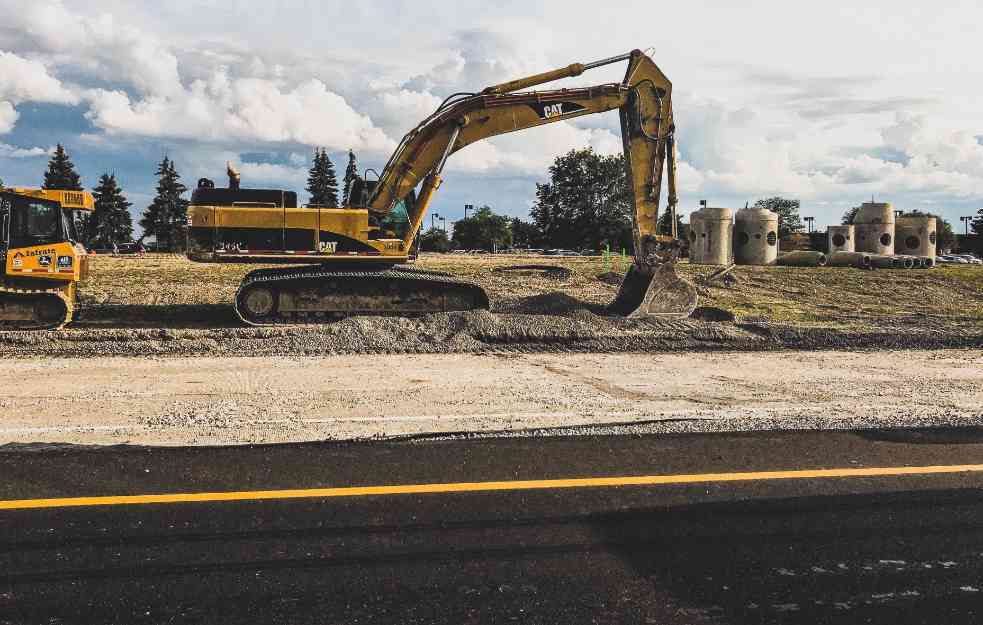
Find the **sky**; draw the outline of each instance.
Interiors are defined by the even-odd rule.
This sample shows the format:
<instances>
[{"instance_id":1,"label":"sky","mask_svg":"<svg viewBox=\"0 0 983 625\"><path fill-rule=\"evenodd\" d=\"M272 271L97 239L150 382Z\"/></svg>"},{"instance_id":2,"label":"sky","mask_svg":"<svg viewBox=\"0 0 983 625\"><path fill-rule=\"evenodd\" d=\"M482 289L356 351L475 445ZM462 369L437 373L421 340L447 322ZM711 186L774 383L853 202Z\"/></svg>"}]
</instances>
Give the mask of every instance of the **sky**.
<instances>
[{"instance_id":1,"label":"sky","mask_svg":"<svg viewBox=\"0 0 983 625\"><path fill-rule=\"evenodd\" d=\"M362 168L381 169L397 142L448 95L563 66L645 48L673 82L679 156L680 211L686 215L700 203L737 208L775 194L800 199L802 216L814 216L816 227L838 222L845 209L871 199L943 215L961 232L959 217L983 209L983 48L977 32L983 12L978 2L839 1L656 2L512 1L351 2L133 1L0 0L0 177L7 185L38 186L54 144L65 145L89 189L103 172L116 173L138 217L153 197L156 162L169 155L189 188L202 176L224 184L226 160L237 164L245 186L303 190L312 149L326 147L340 174L352 148ZM611 155L622 150L616 112L563 122L474 144L451 157L432 210L451 222L462 217L464 204L490 205L499 213L526 217L555 157L583 146ZM621 81L624 66L612 66L548 86L570 87Z\"/></svg>"}]
</instances>

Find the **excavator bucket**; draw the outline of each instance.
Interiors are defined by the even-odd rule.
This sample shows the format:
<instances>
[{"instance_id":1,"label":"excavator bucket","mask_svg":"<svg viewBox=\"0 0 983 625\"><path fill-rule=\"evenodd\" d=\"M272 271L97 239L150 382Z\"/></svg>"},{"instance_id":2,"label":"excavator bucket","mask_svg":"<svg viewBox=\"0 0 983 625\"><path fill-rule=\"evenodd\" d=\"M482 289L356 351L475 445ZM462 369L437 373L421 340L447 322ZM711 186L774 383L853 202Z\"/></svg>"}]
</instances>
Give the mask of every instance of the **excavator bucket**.
<instances>
[{"instance_id":1,"label":"excavator bucket","mask_svg":"<svg viewBox=\"0 0 983 625\"><path fill-rule=\"evenodd\" d=\"M698 300L698 295L694 286L680 277L676 272L674 263L660 263L654 267L645 267L633 263L621 284L617 297L608 308L611 312L629 317L638 317L655 316L673 318L686 318L695 310Z\"/></svg>"}]
</instances>

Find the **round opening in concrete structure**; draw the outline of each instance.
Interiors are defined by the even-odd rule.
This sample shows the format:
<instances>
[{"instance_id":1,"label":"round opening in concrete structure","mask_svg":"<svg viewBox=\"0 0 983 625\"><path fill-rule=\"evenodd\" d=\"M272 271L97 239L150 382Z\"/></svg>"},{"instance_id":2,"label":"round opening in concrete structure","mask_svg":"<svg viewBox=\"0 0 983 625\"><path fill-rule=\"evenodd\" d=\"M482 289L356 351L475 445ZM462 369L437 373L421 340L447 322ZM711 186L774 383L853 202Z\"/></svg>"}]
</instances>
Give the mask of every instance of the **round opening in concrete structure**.
<instances>
[{"instance_id":1,"label":"round opening in concrete structure","mask_svg":"<svg viewBox=\"0 0 983 625\"><path fill-rule=\"evenodd\" d=\"M881 245L886 246L890 245L892 241L892 237L890 233L885 233L881 235L880 240Z\"/></svg>"},{"instance_id":2,"label":"round opening in concrete structure","mask_svg":"<svg viewBox=\"0 0 983 625\"><path fill-rule=\"evenodd\" d=\"M755 239L758 240L762 239L761 238L761 234L760 233L756 233L755 235Z\"/></svg>"},{"instance_id":3,"label":"round opening in concrete structure","mask_svg":"<svg viewBox=\"0 0 983 625\"><path fill-rule=\"evenodd\" d=\"M841 234L837 233L832 238L832 242L835 246L840 247L844 245L846 241L845 237Z\"/></svg>"},{"instance_id":4,"label":"round opening in concrete structure","mask_svg":"<svg viewBox=\"0 0 983 625\"><path fill-rule=\"evenodd\" d=\"M737 238L737 242L739 246L743 246L747 244L750 240L749 235L745 232L740 232Z\"/></svg>"},{"instance_id":5,"label":"round opening in concrete structure","mask_svg":"<svg viewBox=\"0 0 983 625\"><path fill-rule=\"evenodd\" d=\"M931 244L934 245L936 244L937 238L936 232L932 231L929 235L929 239Z\"/></svg>"},{"instance_id":6,"label":"round opening in concrete structure","mask_svg":"<svg viewBox=\"0 0 983 625\"><path fill-rule=\"evenodd\" d=\"M695 241L697 237L696 233L692 231L690 233L690 239L691 241Z\"/></svg>"},{"instance_id":7,"label":"round opening in concrete structure","mask_svg":"<svg viewBox=\"0 0 983 625\"><path fill-rule=\"evenodd\" d=\"M908 236L905 241L905 245L907 249L917 249L920 245L920 239L916 236Z\"/></svg>"},{"instance_id":8,"label":"round opening in concrete structure","mask_svg":"<svg viewBox=\"0 0 983 625\"><path fill-rule=\"evenodd\" d=\"M701 233L701 238L706 238L706 234L705 233Z\"/></svg>"},{"instance_id":9,"label":"round opening in concrete structure","mask_svg":"<svg viewBox=\"0 0 983 625\"><path fill-rule=\"evenodd\" d=\"M767 241L768 245L772 246L776 245L777 241L777 233L774 231L770 231L767 235Z\"/></svg>"}]
</instances>

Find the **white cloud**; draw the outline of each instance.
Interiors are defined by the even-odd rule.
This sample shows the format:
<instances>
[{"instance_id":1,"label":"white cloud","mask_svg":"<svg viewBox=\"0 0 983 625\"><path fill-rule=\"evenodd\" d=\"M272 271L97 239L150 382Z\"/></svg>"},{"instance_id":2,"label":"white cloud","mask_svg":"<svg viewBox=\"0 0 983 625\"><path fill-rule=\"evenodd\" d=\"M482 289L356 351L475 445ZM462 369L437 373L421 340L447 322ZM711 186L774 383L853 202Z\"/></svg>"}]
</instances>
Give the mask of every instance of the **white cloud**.
<instances>
[{"instance_id":1,"label":"white cloud","mask_svg":"<svg viewBox=\"0 0 983 625\"><path fill-rule=\"evenodd\" d=\"M38 61L25 58L10 52L0 51L0 134L8 133L12 131L19 116L13 105L28 101L73 104L78 102L78 96L62 85L60 81L49 74L46 66Z\"/></svg>"},{"instance_id":2,"label":"white cloud","mask_svg":"<svg viewBox=\"0 0 983 625\"><path fill-rule=\"evenodd\" d=\"M46 66L39 61L27 59L10 52L0 51L0 100L5 100L15 104L26 101L46 102L66 104L74 104L78 102L78 96L62 85L60 81L49 74Z\"/></svg>"},{"instance_id":3,"label":"white cloud","mask_svg":"<svg viewBox=\"0 0 983 625\"><path fill-rule=\"evenodd\" d=\"M206 141L237 141L289 142L323 146L333 150L352 148L371 151L387 151L395 144L365 116L358 113L340 96L331 92L320 80L309 80L290 89L282 89L272 81L253 78L231 78L224 68L219 68L208 81L198 80L178 93L167 96L155 95L132 101L124 91L89 90L84 96L90 107L86 115L95 125L111 133L161 137L172 137Z\"/></svg>"},{"instance_id":4,"label":"white cloud","mask_svg":"<svg viewBox=\"0 0 983 625\"><path fill-rule=\"evenodd\" d=\"M22 148L3 143L0 143L0 158L29 158L47 155L50 150L38 147L28 148Z\"/></svg>"},{"instance_id":5,"label":"white cloud","mask_svg":"<svg viewBox=\"0 0 983 625\"><path fill-rule=\"evenodd\" d=\"M10 102L4 101L0 101L0 134L5 134L13 130L19 115Z\"/></svg>"},{"instance_id":6,"label":"white cloud","mask_svg":"<svg viewBox=\"0 0 983 625\"><path fill-rule=\"evenodd\" d=\"M85 70L96 78L114 81L123 80L143 93L154 94L176 93L180 88L177 57L153 34L120 22L110 13L90 11L77 13L69 10L59 1L29 0L15 3L15 8L9 12L10 23L21 30L23 36L41 51L51 56L57 64L69 65Z\"/></svg>"}]
</instances>

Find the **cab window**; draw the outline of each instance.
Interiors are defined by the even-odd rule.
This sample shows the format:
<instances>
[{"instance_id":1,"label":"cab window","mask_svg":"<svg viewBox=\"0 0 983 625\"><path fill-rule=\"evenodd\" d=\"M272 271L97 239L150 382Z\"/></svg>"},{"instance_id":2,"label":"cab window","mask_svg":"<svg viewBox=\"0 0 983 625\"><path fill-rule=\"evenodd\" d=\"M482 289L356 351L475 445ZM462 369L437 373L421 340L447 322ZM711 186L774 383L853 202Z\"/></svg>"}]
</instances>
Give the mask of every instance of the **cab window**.
<instances>
[{"instance_id":1,"label":"cab window","mask_svg":"<svg viewBox=\"0 0 983 625\"><path fill-rule=\"evenodd\" d=\"M63 216L61 208L57 203L22 199L11 202L10 229L10 248L25 247L56 243L64 240L64 231Z\"/></svg>"}]
</instances>

